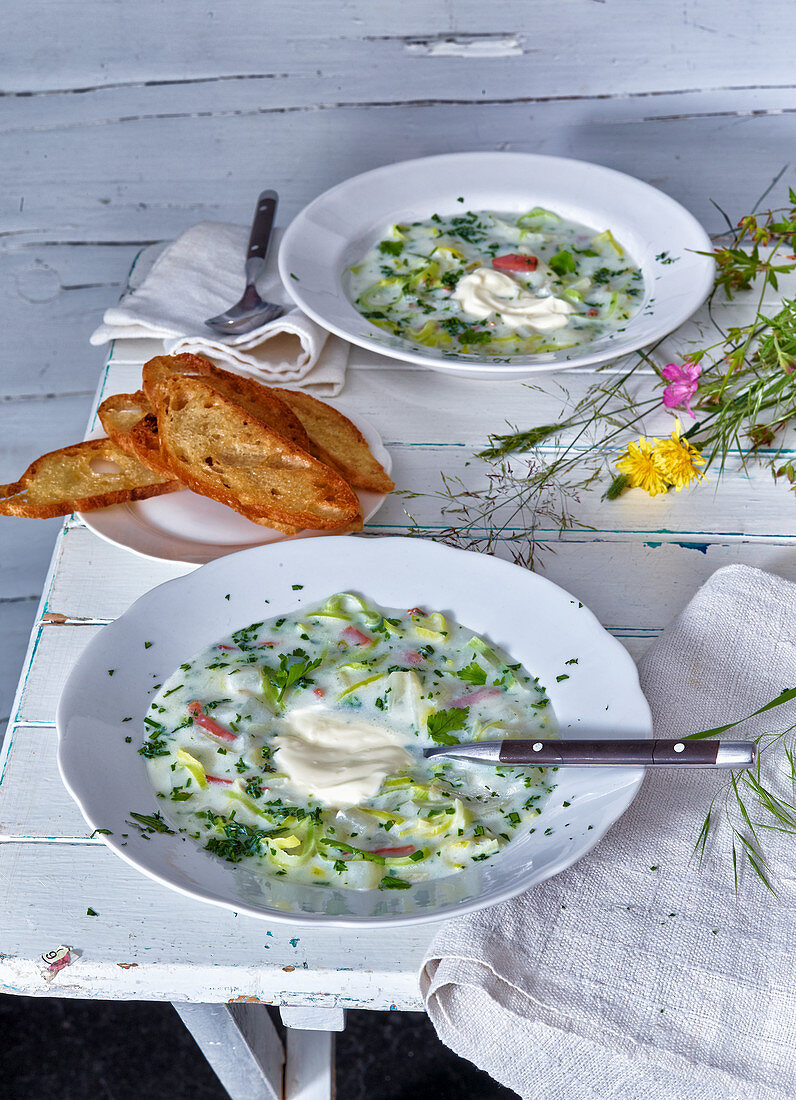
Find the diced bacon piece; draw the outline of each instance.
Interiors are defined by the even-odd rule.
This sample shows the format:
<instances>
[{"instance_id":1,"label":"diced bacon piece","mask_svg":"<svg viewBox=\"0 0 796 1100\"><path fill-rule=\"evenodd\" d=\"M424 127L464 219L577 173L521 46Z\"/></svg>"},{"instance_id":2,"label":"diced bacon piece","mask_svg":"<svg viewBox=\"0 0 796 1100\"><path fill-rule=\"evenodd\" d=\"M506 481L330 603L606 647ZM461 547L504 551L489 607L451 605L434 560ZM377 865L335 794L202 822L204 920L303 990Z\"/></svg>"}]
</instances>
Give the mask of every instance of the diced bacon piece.
<instances>
[{"instance_id":1,"label":"diced bacon piece","mask_svg":"<svg viewBox=\"0 0 796 1100\"><path fill-rule=\"evenodd\" d=\"M206 778L209 784L210 783L228 785L232 784L234 780L221 777L218 777L207 774Z\"/></svg>"},{"instance_id":2,"label":"diced bacon piece","mask_svg":"<svg viewBox=\"0 0 796 1100\"><path fill-rule=\"evenodd\" d=\"M313 690L313 694L319 699L325 697L325 691L319 687L315 687Z\"/></svg>"},{"instance_id":3,"label":"diced bacon piece","mask_svg":"<svg viewBox=\"0 0 796 1100\"><path fill-rule=\"evenodd\" d=\"M342 631L342 637L353 644L362 645L370 645L374 639L366 635L353 625L349 625Z\"/></svg>"},{"instance_id":4,"label":"diced bacon piece","mask_svg":"<svg viewBox=\"0 0 796 1100\"><path fill-rule=\"evenodd\" d=\"M515 253L496 256L492 259L492 265L496 270L520 273L526 273L536 271L538 264L538 260L536 256Z\"/></svg>"},{"instance_id":5,"label":"diced bacon piece","mask_svg":"<svg viewBox=\"0 0 796 1100\"><path fill-rule=\"evenodd\" d=\"M188 704L188 713L195 723L212 736L224 742L233 742L237 740L236 735L227 730L217 722L206 714L201 704L197 701L193 701Z\"/></svg>"},{"instance_id":6,"label":"diced bacon piece","mask_svg":"<svg viewBox=\"0 0 796 1100\"><path fill-rule=\"evenodd\" d=\"M416 849L412 844L399 847L386 847L373 850L373 854L385 857L401 857L413 854Z\"/></svg>"},{"instance_id":7,"label":"diced bacon piece","mask_svg":"<svg viewBox=\"0 0 796 1100\"><path fill-rule=\"evenodd\" d=\"M421 654L415 651L408 651L403 654L403 657L406 663L412 665L419 665L424 663L424 659Z\"/></svg>"},{"instance_id":8,"label":"diced bacon piece","mask_svg":"<svg viewBox=\"0 0 796 1100\"><path fill-rule=\"evenodd\" d=\"M225 644L217 644L216 648L222 650L235 650L239 647L233 645Z\"/></svg>"},{"instance_id":9,"label":"diced bacon piece","mask_svg":"<svg viewBox=\"0 0 796 1100\"><path fill-rule=\"evenodd\" d=\"M479 688L475 691L460 696L450 702L449 708L454 709L462 709L478 703L487 698L501 694L501 689L493 686L485 686Z\"/></svg>"}]
</instances>

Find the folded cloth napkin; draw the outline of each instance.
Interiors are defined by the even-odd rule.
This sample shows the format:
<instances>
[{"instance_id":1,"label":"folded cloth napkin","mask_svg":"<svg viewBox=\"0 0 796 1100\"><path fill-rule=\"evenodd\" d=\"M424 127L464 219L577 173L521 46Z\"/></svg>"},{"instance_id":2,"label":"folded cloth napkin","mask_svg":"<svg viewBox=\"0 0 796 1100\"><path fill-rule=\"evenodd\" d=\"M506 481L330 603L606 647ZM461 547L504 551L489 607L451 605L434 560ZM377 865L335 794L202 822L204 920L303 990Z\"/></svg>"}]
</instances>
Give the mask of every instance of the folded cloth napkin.
<instances>
[{"instance_id":1,"label":"folded cloth napkin","mask_svg":"<svg viewBox=\"0 0 796 1100\"><path fill-rule=\"evenodd\" d=\"M105 311L103 322L89 339L95 345L122 338L161 338L167 353L188 352L205 355L235 371L272 384L294 384L331 397L340 391L344 382L349 346L345 341L331 335L297 309L282 285L276 265L280 230L275 232L265 272L257 286L264 300L286 305L286 313L279 319L241 336L218 336L204 324L206 319L221 312L239 300L245 287L244 267L249 231L236 225L205 222L193 226L162 252L139 287L125 294L118 305Z\"/></svg>"},{"instance_id":2,"label":"folded cloth napkin","mask_svg":"<svg viewBox=\"0 0 796 1100\"><path fill-rule=\"evenodd\" d=\"M776 832L764 833L779 895L777 899L749 870L742 871L739 893L735 896L727 832L710 843L702 866L690 855L712 797L727 779L727 773L650 771L636 801L595 850L568 871L506 903L450 922L434 937L419 979L429 1015L443 1042L528 1100L791 1100L796 1094L796 899L792 837ZM754 569L733 565L715 573L641 661L640 672L658 737L668 738L716 726L748 714L796 682L796 586ZM724 736L743 738L790 726L796 719L791 703ZM772 749L763 764L763 776L783 790L789 782L781 750Z\"/></svg>"}]
</instances>

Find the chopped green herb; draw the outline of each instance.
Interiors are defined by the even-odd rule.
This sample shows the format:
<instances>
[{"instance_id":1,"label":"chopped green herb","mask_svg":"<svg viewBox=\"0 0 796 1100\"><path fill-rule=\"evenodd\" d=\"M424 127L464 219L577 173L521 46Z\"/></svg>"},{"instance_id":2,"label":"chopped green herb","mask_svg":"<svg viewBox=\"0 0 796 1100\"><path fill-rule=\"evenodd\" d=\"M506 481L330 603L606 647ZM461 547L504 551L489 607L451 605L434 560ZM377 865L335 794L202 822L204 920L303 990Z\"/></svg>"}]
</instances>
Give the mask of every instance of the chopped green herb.
<instances>
[{"instance_id":1,"label":"chopped green herb","mask_svg":"<svg viewBox=\"0 0 796 1100\"><path fill-rule=\"evenodd\" d=\"M384 875L379 884L379 889L405 889L410 888L411 884L408 882L397 877L389 875Z\"/></svg>"},{"instance_id":2,"label":"chopped green herb","mask_svg":"<svg viewBox=\"0 0 796 1100\"><path fill-rule=\"evenodd\" d=\"M438 744L452 745L461 743L459 738L452 736L453 731L464 730L469 713L469 707L439 710L428 716L426 723L427 731L432 740Z\"/></svg>"},{"instance_id":3,"label":"chopped green herb","mask_svg":"<svg viewBox=\"0 0 796 1100\"><path fill-rule=\"evenodd\" d=\"M475 660L464 668L455 672L458 678L475 686L485 685L486 681L486 672Z\"/></svg>"}]
</instances>

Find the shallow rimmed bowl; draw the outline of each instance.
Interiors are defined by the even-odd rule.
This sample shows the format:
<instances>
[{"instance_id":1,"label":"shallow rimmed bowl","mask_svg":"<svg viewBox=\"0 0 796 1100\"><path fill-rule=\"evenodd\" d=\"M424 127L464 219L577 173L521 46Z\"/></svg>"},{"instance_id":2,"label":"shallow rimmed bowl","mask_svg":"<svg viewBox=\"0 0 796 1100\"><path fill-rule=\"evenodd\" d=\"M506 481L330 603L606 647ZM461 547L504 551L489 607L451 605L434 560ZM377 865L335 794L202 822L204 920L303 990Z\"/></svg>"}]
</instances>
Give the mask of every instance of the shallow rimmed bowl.
<instances>
[{"instance_id":1,"label":"shallow rimmed bowl","mask_svg":"<svg viewBox=\"0 0 796 1100\"><path fill-rule=\"evenodd\" d=\"M489 639L525 665L547 688L563 736L651 736L651 718L631 657L575 597L535 574L498 559L414 538L372 539L344 536L267 545L225 557L151 590L93 639L81 656L64 689L57 712L59 766L64 781L91 828L111 830L103 839L120 857L155 880L186 895L258 917L300 923L360 927L420 923L472 911L501 901L565 869L591 849L630 804L643 779L643 768L559 769L554 790L533 833L518 837L498 855L456 874L398 891L354 891L332 886L308 886L256 875L244 865L225 863L182 835L156 834L146 840L130 822L129 812L168 814L168 803L157 799L138 748L145 737L143 719L155 689L181 664L219 638L249 623L318 603L336 591L353 590L386 607L439 609Z\"/></svg>"}]
</instances>

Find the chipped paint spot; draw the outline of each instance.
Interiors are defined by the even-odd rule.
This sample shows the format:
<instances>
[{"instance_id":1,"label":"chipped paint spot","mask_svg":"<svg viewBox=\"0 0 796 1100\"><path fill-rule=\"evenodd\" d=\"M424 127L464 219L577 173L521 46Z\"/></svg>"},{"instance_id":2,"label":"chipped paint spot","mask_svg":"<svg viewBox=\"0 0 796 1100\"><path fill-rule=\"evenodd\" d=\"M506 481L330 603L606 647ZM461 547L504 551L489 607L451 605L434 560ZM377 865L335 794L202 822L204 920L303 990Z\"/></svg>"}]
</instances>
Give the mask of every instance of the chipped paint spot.
<instances>
[{"instance_id":1,"label":"chipped paint spot","mask_svg":"<svg viewBox=\"0 0 796 1100\"><path fill-rule=\"evenodd\" d=\"M410 54L437 57L490 58L517 56L522 56L524 52L522 41L519 37L511 35L481 34L483 35L447 35L424 39L418 38L405 40L405 51Z\"/></svg>"},{"instance_id":2,"label":"chipped paint spot","mask_svg":"<svg viewBox=\"0 0 796 1100\"><path fill-rule=\"evenodd\" d=\"M289 941L291 945L295 948L300 941L300 937L293 937Z\"/></svg>"},{"instance_id":3,"label":"chipped paint spot","mask_svg":"<svg viewBox=\"0 0 796 1100\"><path fill-rule=\"evenodd\" d=\"M710 543L684 542L676 542L675 545L685 549L694 550L706 555Z\"/></svg>"},{"instance_id":4,"label":"chipped paint spot","mask_svg":"<svg viewBox=\"0 0 796 1100\"><path fill-rule=\"evenodd\" d=\"M261 1004L266 1002L261 1001L257 996L249 996L239 995L239 996L229 999L227 1003L231 1004L242 1003Z\"/></svg>"},{"instance_id":5,"label":"chipped paint spot","mask_svg":"<svg viewBox=\"0 0 796 1100\"><path fill-rule=\"evenodd\" d=\"M292 965L287 965L282 968L284 972L290 973L295 971L296 968Z\"/></svg>"},{"instance_id":6,"label":"chipped paint spot","mask_svg":"<svg viewBox=\"0 0 796 1100\"><path fill-rule=\"evenodd\" d=\"M140 964L134 963L117 963L116 965L121 968L126 969L136 968Z\"/></svg>"}]
</instances>

